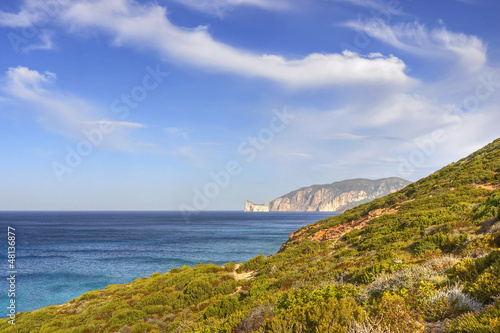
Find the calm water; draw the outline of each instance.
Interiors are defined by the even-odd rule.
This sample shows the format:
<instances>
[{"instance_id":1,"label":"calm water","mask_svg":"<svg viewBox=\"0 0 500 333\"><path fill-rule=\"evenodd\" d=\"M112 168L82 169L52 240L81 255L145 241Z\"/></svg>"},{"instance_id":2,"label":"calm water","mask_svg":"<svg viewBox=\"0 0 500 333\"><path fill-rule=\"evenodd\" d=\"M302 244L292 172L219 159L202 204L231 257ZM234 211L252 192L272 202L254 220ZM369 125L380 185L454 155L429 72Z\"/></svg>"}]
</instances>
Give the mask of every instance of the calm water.
<instances>
[{"instance_id":1,"label":"calm water","mask_svg":"<svg viewBox=\"0 0 500 333\"><path fill-rule=\"evenodd\" d=\"M148 276L155 272L166 272L172 268L203 263L223 264L230 261L242 262L260 254L269 255L276 253L291 232L303 226L332 215L331 213L260 213L226 212L202 212L191 216L190 222L185 222L182 215L177 212L0 212L0 245L3 261L0 265L0 276L5 276L0 281L0 308L5 309L9 303L7 276L8 267L7 256L7 226L15 227L16 231L16 305L18 311L28 311L54 304L64 303L90 290L101 289L110 284L118 284L130 282L137 278ZM0 311L0 317L6 317L4 313Z\"/></svg>"}]
</instances>

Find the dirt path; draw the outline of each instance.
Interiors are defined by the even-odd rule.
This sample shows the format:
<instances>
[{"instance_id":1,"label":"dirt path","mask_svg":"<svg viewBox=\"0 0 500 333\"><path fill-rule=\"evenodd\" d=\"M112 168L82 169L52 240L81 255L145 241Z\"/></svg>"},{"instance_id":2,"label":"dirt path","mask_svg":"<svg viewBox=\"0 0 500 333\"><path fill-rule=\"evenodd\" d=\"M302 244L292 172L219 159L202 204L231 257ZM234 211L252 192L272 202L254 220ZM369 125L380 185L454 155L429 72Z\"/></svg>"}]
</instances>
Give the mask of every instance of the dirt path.
<instances>
[{"instance_id":1,"label":"dirt path","mask_svg":"<svg viewBox=\"0 0 500 333\"><path fill-rule=\"evenodd\" d=\"M232 275L236 281L244 280L248 280L254 278L257 273L256 271L252 271L241 273L236 272L241 265L236 263L235 268L232 273Z\"/></svg>"}]
</instances>

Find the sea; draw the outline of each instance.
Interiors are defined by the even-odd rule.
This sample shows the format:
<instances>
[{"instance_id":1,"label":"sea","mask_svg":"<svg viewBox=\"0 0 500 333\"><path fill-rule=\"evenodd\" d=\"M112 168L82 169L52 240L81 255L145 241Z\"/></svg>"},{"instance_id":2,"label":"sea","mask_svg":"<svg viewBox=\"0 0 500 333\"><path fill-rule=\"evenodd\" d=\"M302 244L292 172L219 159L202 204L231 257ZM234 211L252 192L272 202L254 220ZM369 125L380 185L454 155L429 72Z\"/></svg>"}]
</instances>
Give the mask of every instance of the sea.
<instances>
[{"instance_id":1,"label":"sea","mask_svg":"<svg viewBox=\"0 0 500 333\"><path fill-rule=\"evenodd\" d=\"M291 233L301 227L328 217L333 213L309 212L305 213L289 212L249 213L232 211L193 212L187 220L181 212L0 212L0 254L0 295L0 317L7 317L6 308L14 298L17 312L25 312L56 304L62 304L90 290L103 289L108 285L128 283L156 272L164 273L173 268L208 263L220 265L230 262L244 262L261 254L268 256L276 253ZM9 262L8 227L15 237L15 261ZM14 286L14 297L12 293L12 281Z\"/></svg>"}]
</instances>

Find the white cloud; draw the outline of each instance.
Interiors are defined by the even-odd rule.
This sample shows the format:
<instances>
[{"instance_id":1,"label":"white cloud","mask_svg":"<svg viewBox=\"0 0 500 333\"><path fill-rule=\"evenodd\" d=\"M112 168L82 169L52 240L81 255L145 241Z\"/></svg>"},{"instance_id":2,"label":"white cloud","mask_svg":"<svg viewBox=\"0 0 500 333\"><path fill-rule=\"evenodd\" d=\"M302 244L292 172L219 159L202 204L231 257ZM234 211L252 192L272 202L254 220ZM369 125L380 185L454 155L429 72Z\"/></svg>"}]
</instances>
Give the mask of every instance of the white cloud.
<instances>
[{"instance_id":1,"label":"white cloud","mask_svg":"<svg viewBox=\"0 0 500 333\"><path fill-rule=\"evenodd\" d=\"M378 39L390 45L408 52L423 56L450 58L454 58L458 60L463 68L473 71L483 68L487 61L487 46L481 39L475 36L452 32L443 27L430 30L423 24L417 22L400 24L391 27L380 20L372 20L368 21L350 21L344 25L355 30L367 33L370 37Z\"/></svg>"},{"instance_id":2,"label":"white cloud","mask_svg":"<svg viewBox=\"0 0 500 333\"><path fill-rule=\"evenodd\" d=\"M306 158L304 159L310 158L310 155L305 153L293 152L289 152L291 153L284 153L281 155L286 156L290 156L295 157Z\"/></svg>"},{"instance_id":3,"label":"white cloud","mask_svg":"<svg viewBox=\"0 0 500 333\"><path fill-rule=\"evenodd\" d=\"M135 145L142 147L159 147L159 145L157 144L152 143L148 143L140 142L142 143L138 143Z\"/></svg>"},{"instance_id":4,"label":"white cloud","mask_svg":"<svg viewBox=\"0 0 500 333\"><path fill-rule=\"evenodd\" d=\"M121 128L145 128L146 126L142 124L138 123L130 122L119 121L99 120L101 121L97 121L87 122L87 124L100 126L102 125L110 127Z\"/></svg>"},{"instance_id":5,"label":"white cloud","mask_svg":"<svg viewBox=\"0 0 500 333\"><path fill-rule=\"evenodd\" d=\"M259 155L257 163L264 169L269 165L273 165L285 173L276 176L288 179L306 178L313 182L327 179L338 180L356 177L381 178L387 176L398 176L412 180L417 180L446 165L467 155L498 137L500 95L496 93L500 86L500 72L489 69L477 77L463 73L449 81L448 77L439 82L422 83L414 88L412 92L378 91L373 88L352 92L353 96L364 96L357 99L348 96L343 100L335 100L339 108L328 110L292 110L296 117L282 136L278 137ZM289 168L289 161L282 159L283 152L304 151L311 157L307 160L299 159L294 160L293 168ZM416 160L410 172L399 173L404 160ZM443 140L434 140L435 133L439 133Z\"/></svg>"},{"instance_id":6,"label":"white cloud","mask_svg":"<svg viewBox=\"0 0 500 333\"><path fill-rule=\"evenodd\" d=\"M115 46L127 46L157 52L164 60L190 64L194 66L252 77L263 78L296 87L354 84L364 83L373 84L405 85L414 81L405 74L406 66L402 60L393 56L371 55L367 57L348 51L342 53L328 54L313 53L301 58L291 59L271 54L257 54L216 41L209 33L206 27L199 26L193 30L175 26L168 20L165 8L155 4L141 4L135 1L117 0L76 1L60 0L61 7L56 19L74 33L85 34L88 29L95 29L110 35ZM24 8L18 15L26 16L29 8Z\"/></svg>"},{"instance_id":7,"label":"white cloud","mask_svg":"<svg viewBox=\"0 0 500 333\"><path fill-rule=\"evenodd\" d=\"M341 3L346 3L357 6L375 9L381 11L386 11L392 14L400 14L402 11L402 5L398 2L391 1L371 0L332 0Z\"/></svg>"},{"instance_id":8,"label":"white cloud","mask_svg":"<svg viewBox=\"0 0 500 333\"><path fill-rule=\"evenodd\" d=\"M196 10L222 16L227 12L239 6L251 6L261 8L267 10L283 10L289 8L289 1L281 0L174 0L183 5L187 6Z\"/></svg>"},{"instance_id":9,"label":"white cloud","mask_svg":"<svg viewBox=\"0 0 500 333\"><path fill-rule=\"evenodd\" d=\"M210 146L223 146L226 144L219 142L196 142L194 143L193 144L193 145Z\"/></svg>"},{"instance_id":10,"label":"white cloud","mask_svg":"<svg viewBox=\"0 0 500 333\"><path fill-rule=\"evenodd\" d=\"M183 139L189 139L189 131L185 129L176 127L169 127L164 129L170 136L179 137Z\"/></svg>"},{"instance_id":11,"label":"white cloud","mask_svg":"<svg viewBox=\"0 0 500 333\"><path fill-rule=\"evenodd\" d=\"M13 68L9 68L7 72L7 84L6 88L9 93L18 97L26 99L32 98L40 94L46 93L48 91L42 86L52 85L56 79L56 74L45 70L43 74L37 71L21 66Z\"/></svg>"},{"instance_id":12,"label":"white cloud","mask_svg":"<svg viewBox=\"0 0 500 333\"><path fill-rule=\"evenodd\" d=\"M24 9L17 13L9 13L0 11L0 26L3 26L13 28L23 28L31 26L34 22L38 21L37 17L36 17L34 12L30 9Z\"/></svg>"},{"instance_id":13,"label":"white cloud","mask_svg":"<svg viewBox=\"0 0 500 333\"><path fill-rule=\"evenodd\" d=\"M0 88L6 95L23 109L31 111L42 125L48 130L78 140L85 138L83 131L90 131L104 125L108 128L113 127L113 132L108 134L103 142L103 147L108 149L125 150L130 150L135 146L127 135L128 130L146 127L141 124L131 122L107 120L103 120L104 114L93 107L86 101L73 95L59 91L55 88L56 74L47 71L43 73L21 66L13 68L9 68L4 79L4 84Z\"/></svg>"},{"instance_id":14,"label":"white cloud","mask_svg":"<svg viewBox=\"0 0 500 333\"><path fill-rule=\"evenodd\" d=\"M456 0L456 1L468 4L481 4L482 2L482 0Z\"/></svg>"}]
</instances>

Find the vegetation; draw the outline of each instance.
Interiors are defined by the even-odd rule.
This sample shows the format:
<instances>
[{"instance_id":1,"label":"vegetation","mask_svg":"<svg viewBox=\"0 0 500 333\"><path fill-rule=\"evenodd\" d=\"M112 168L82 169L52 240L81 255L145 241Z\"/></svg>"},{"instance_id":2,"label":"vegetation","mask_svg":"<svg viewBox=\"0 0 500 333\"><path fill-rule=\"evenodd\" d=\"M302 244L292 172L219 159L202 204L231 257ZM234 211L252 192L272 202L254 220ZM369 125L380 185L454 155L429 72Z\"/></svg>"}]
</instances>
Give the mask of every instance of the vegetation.
<instances>
[{"instance_id":1,"label":"vegetation","mask_svg":"<svg viewBox=\"0 0 500 333\"><path fill-rule=\"evenodd\" d=\"M214 332L319 332L425 332L439 325L448 332L500 332L500 139L473 154L397 192L301 229L275 256L259 256L241 265L230 263L224 266L204 265L175 269L163 274L157 273L124 285L111 285L102 290L91 291L65 304L19 314L14 327L5 320L0 321L0 332Z\"/></svg>"}]
</instances>

